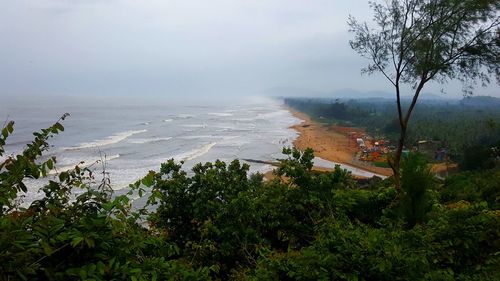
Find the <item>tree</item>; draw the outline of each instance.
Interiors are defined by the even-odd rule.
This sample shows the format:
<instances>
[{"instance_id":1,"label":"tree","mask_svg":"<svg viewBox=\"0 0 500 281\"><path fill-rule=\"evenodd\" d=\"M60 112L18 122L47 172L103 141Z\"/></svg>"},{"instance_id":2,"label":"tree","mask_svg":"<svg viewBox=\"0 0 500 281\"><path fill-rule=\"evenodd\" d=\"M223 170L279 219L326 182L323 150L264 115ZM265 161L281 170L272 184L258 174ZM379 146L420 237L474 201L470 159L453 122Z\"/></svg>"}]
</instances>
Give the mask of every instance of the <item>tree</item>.
<instances>
[{"instance_id":1,"label":"tree","mask_svg":"<svg viewBox=\"0 0 500 281\"><path fill-rule=\"evenodd\" d=\"M355 36L350 42L351 48L372 61L362 72L367 73L381 72L388 81L394 86L396 97L400 135L396 152L389 162L394 174L396 187L400 190L400 163L402 152L406 139L409 121L420 94L425 85L431 81L443 84L451 80L458 80L463 82L465 92L470 92L477 82L487 85L494 74L500 83L500 20L499 16L500 2L496 0L388 0L383 4L371 2L370 4L374 12L374 22L377 28L371 28L366 22L361 23L351 16L348 22L351 31ZM407 107L402 105L401 94L405 84L410 85L413 93L412 99Z\"/></svg>"}]
</instances>

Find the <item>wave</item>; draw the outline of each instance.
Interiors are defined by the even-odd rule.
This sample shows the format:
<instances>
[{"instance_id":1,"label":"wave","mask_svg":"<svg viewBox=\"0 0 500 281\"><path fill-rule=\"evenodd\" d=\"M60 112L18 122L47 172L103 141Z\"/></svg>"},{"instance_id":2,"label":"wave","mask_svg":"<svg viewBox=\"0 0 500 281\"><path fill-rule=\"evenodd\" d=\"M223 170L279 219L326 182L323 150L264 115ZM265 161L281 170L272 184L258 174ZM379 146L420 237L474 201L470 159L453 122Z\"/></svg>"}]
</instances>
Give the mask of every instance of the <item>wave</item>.
<instances>
[{"instance_id":1,"label":"wave","mask_svg":"<svg viewBox=\"0 0 500 281\"><path fill-rule=\"evenodd\" d=\"M163 141L167 141L173 138L171 137L165 137L161 138L157 137L155 138L149 138L137 139L131 140L128 142L135 144L141 144L154 143Z\"/></svg>"},{"instance_id":2,"label":"wave","mask_svg":"<svg viewBox=\"0 0 500 281\"><path fill-rule=\"evenodd\" d=\"M221 136L211 135L193 135L189 136L184 136L179 138L189 140L198 139L216 139L221 138Z\"/></svg>"},{"instance_id":3,"label":"wave","mask_svg":"<svg viewBox=\"0 0 500 281\"><path fill-rule=\"evenodd\" d=\"M179 138L188 140L199 139L216 139L229 140L234 139L239 137L241 136L231 136L213 135L193 135L189 136L184 136Z\"/></svg>"},{"instance_id":4,"label":"wave","mask_svg":"<svg viewBox=\"0 0 500 281\"><path fill-rule=\"evenodd\" d=\"M208 113L208 115L210 115L220 117L227 117L232 116L235 114L224 112L220 113L218 112L214 112L212 113Z\"/></svg>"},{"instance_id":5,"label":"wave","mask_svg":"<svg viewBox=\"0 0 500 281\"><path fill-rule=\"evenodd\" d=\"M250 125L241 126L243 125L225 126L217 126L219 125L213 126L213 128L217 128L214 130L217 132L251 132L255 131L255 126L252 124L248 124Z\"/></svg>"},{"instance_id":6,"label":"wave","mask_svg":"<svg viewBox=\"0 0 500 281\"><path fill-rule=\"evenodd\" d=\"M174 120L172 119L164 119L163 122L171 122Z\"/></svg>"},{"instance_id":7,"label":"wave","mask_svg":"<svg viewBox=\"0 0 500 281\"><path fill-rule=\"evenodd\" d=\"M234 118L233 121L242 122L253 122L257 120L257 117L243 117L241 118Z\"/></svg>"},{"instance_id":8,"label":"wave","mask_svg":"<svg viewBox=\"0 0 500 281\"><path fill-rule=\"evenodd\" d=\"M212 148L214 146L218 143L212 142L194 150L179 154L173 157L176 161L187 161L192 160L201 156L209 152Z\"/></svg>"},{"instance_id":9,"label":"wave","mask_svg":"<svg viewBox=\"0 0 500 281\"><path fill-rule=\"evenodd\" d=\"M195 117L194 115L190 114L180 114L176 116L175 119L189 119Z\"/></svg>"},{"instance_id":10,"label":"wave","mask_svg":"<svg viewBox=\"0 0 500 281\"><path fill-rule=\"evenodd\" d=\"M207 126L207 124L184 124L186 125L181 125L182 127L193 128L206 128Z\"/></svg>"},{"instance_id":11,"label":"wave","mask_svg":"<svg viewBox=\"0 0 500 281\"><path fill-rule=\"evenodd\" d=\"M137 130L135 131L127 131L121 132L105 138L105 139L98 140L90 142L82 143L74 147L71 147L65 149L67 150L75 150L89 148L105 146L118 143L126 139L131 136L142 133L147 132L147 130Z\"/></svg>"},{"instance_id":12,"label":"wave","mask_svg":"<svg viewBox=\"0 0 500 281\"><path fill-rule=\"evenodd\" d=\"M151 123L151 121L149 121L141 123L141 125L150 125Z\"/></svg>"}]
</instances>

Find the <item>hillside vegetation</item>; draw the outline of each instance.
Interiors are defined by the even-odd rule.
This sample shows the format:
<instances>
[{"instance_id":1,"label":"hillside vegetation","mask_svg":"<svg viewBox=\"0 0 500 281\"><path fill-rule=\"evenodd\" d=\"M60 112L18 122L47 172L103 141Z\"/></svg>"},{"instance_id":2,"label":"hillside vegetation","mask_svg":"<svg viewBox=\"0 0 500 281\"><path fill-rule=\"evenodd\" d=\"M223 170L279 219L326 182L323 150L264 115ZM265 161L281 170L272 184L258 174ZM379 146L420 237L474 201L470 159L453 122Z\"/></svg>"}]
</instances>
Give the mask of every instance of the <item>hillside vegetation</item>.
<instances>
[{"instance_id":1,"label":"hillside vegetation","mask_svg":"<svg viewBox=\"0 0 500 281\"><path fill-rule=\"evenodd\" d=\"M500 104L500 99L491 97L472 97L457 101L424 101L415 108L415 112L408 130L406 146L410 148L422 140L435 142L438 147L446 148L453 161L460 162L466 161L467 153L480 154L484 147L488 148L500 145L500 112L495 105ZM286 98L285 103L290 107L307 114L317 121L327 123L333 123L343 126L364 127L371 136L387 138L395 145L399 135L399 127L395 105L392 100L376 99L342 100L299 98ZM465 165L474 166L471 162Z\"/></svg>"},{"instance_id":2,"label":"hillside vegetation","mask_svg":"<svg viewBox=\"0 0 500 281\"><path fill-rule=\"evenodd\" d=\"M422 157L411 154L404 160L402 168L402 189L397 192L391 179L355 181L348 172L337 167L333 172L319 173L312 171L312 150L301 152L294 149L284 149L284 158L276 172L278 178L265 182L261 174L248 175L248 166L237 161L197 164L190 173L183 170L181 164L169 161L131 185L129 194L118 196L113 194L106 172L99 176L84 168L76 167L53 178L40 190L45 196L22 209L18 202L27 191L24 180L43 177L56 166L56 158L43 159L43 152L50 148L47 139L65 129L60 123L36 133L34 141L19 155L4 155L3 147L14 128L11 122L3 128L0 138L0 155L5 157L0 167L0 280L361 280L499 280L500 273L500 170L492 169L462 173L439 182L434 179ZM147 197L147 205L131 208L132 198Z\"/></svg>"}]
</instances>

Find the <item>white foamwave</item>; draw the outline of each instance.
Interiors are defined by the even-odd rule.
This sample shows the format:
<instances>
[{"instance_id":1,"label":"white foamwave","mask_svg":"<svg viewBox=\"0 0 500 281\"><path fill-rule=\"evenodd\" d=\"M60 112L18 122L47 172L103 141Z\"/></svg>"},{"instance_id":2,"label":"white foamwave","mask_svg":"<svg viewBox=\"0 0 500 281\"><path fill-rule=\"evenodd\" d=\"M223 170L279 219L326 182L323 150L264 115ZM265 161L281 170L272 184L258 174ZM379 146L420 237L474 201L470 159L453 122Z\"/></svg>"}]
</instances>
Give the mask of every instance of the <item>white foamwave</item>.
<instances>
[{"instance_id":1,"label":"white foamwave","mask_svg":"<svg viewBox=\"0 0 500 281\"><path fill-rule=\"evenodd\" d=\"M172 119L164 119L163 122L171 122L174 120Z\"/></svg>"},{"instance_id":2,"label":"white foamwave","mask_svg":"<svg viewBox=\"0 0 500 281\"><path fill-rule=\"evenodd\" d=\"M220 117L226 117L233 116L233 114L232 113L222 112L213 112L211 113L207 113L210 115Z\"/></svg>"},{"instance_id":3,"label":"white foamwave","mask_svg":"<svg viewBox=\"0 0 500 281\"><path fill-rule=\"evenodd\" d=\"M167 141L173 138L171 137L165 137L159 138L161 137L154 137L156 138L152 138L134 139L129 141L130 143L137 144L141 144L154 143L163 141Z\"/></svg>"},{"instance_id":4,"label":"white foamwave","mask_svg":"<svg viewBox=\"0 0 500 281\"><path fill-rule=\"evenodd\" d=\"M144 122L140 124L142 125L150 125L151 123L151 121L147 121L149 122Z\"/></svg>"},{"instance_id":5,"label":"white foamwave","mask_svg":"<svg viewBox=\"0 0 500 281\"><path fill-rule=\"evenodd\" d=\"M190 114L180 114L176 116L176 119L189 119L194 117L194 115Z\"/></svg>"},{"instance_id":6,"label":"white foamwave","mask_svg":"<svg viewBox=\"0 0 500 281\"><path fill-rule=\"evenodd\" d=\"M189 140L196 139L216 139L221 138L221 136L209 135L193 135L189 136L184 136L179 138Z\"/></svg>"},{"instance_id":7,"label":"white foamwave","mask_svg":"<svg viewBox=\"0 0 500 281\"><path fill-rule=\"evenodd\" d=\"M209 152L216 144L216 142L214 142L205 145L199 148L180 154L177 155L173 157L176 161L185 161L192 160L201 156Z\"/></svg>"},{"instance_id":8,"label":"white foamwave","mask_svg":"<svg viewBox=\"0 0 500 281\"><path fill-rule=\"evenodd\" d=\"M239 122L253 122L258 119L256 118L258 117L244 117L240 118L235 118L232 120Z\"/></svg>"},{"instance_id":9,"label":"white foamwave","mask_svg":"<svg viewBox=\"0 0 500 281\"><path fill-rule=\"evenodd\" d=\"M134 131L127 131L118 133L103 139L90 142L82 143L74 147L65 148L68 150L73 150L89 148L105 146L118 143L126 139L131 136L142 133L147 132L147 130L138 130Z\"/></svg>"},{"instance_id":10,"label":"white foamwave","mask_svg":"<svg viewBox=\"0 0 500 281\"><path fill-rule=\"evenodd\" d=\"M186 125L181 125L182 127L193 128L206 128L207 126L207 124L184 124Z\"/></svg>"}]
</instances>

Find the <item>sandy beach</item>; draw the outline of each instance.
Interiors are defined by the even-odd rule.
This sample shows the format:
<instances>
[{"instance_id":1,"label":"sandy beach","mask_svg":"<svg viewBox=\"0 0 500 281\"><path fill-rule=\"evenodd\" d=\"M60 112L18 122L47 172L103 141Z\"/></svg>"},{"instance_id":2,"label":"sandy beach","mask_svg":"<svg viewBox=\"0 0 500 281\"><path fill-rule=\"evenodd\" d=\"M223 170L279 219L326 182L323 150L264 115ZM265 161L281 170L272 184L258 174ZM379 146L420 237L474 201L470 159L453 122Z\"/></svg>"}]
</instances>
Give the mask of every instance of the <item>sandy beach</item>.
<instances>
[{"instance_id":1,"label":"sandy beach","mask_svg":"<svg viewBox=\"0 0 500 281\"><path fill-rule=\"evenodd\" d=\"M361 132L364 130L359 128L341 127L333 125L326 125L315 122L307 115L290 108L286 108L295 116L303 121L290 127L299 133L299 137L293 142L294 146L300 150L304 150L309 147L313 149L316 157L317 156L327 160L352 166L371 172L387 176L392 175L392 170L388 168L383 168L374 166L368 163L362 162L355 159L355 155L358 150L357 144L349 140L348 132Z\"/></svg>"}]
</instances>

